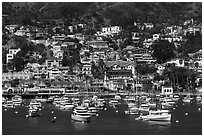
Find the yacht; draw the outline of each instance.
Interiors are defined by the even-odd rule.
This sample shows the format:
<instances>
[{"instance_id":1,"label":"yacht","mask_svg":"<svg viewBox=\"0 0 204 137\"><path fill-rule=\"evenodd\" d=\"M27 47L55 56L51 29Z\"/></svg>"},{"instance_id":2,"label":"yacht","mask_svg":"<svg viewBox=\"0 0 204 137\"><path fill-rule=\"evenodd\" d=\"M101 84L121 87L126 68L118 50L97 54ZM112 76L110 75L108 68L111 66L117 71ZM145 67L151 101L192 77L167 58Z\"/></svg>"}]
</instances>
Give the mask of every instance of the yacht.
<instances>
[{"instance_id":1,"label":"yacht","mask_svg":"<svg viewBox=\"0 0 204 137\"><path fill-rule=\"evenodd\" d=\"M80 102L80 99L78 98L72 98L73 103L75 106L79 106Z\"/></svg>"},{"instance_id":2,"label":"yacht","mask_svg":"<svg viewBox=\"0 0 204 137\"><path fill-rule=\"evenodd\" d=\"M141 104L138 109L140 113L146 114L147 113L150 111L150 108L148 104Z\"/></svg>"},{"instance_id":3,"label":"yacht","mask_svg":"<svg viewBox=\"0 0 204 137\"><path fill-rule=\"evenodd\" d=\"M96 116L98 113L98 109L95 107L90 107L88 108L88 112L89 112L91 116Z\"/></svg>"},{"instance_id":4,"label":"yacht","mask_svg":"<svg viewBox=\"0 0 204 137\"><path fill-rule=\"evenodd\" d=\"M162 107L162 109L169 109L171 106L172 108L175 103L172 99L169 98L165 98L161 103Z\"/></svg>"},{"instance_id":5,"label":"yacht","mask_svg":"<svg viewBox=\"0 0 204 137\"><path fill-rule=\"evenodd\" d=\"M31 107L37 109L42 108L41 102L35 101L37 100L32 100L29 105L29 107Z\"/></svg>"},{"instance_id":6,"label":"yacht","mask_svg":"<svg viewBox=\"0 0 204 137\"><path fill-rule=\"evenodd\" d=\"M112 99L109 101L109 105L115 107L117 107L119 103L119 101L114 99Z\"/></svg>"},{"instance_id":7,"label":"yacht","mask_svg":"<svg viewBox=\"0 0 204 137\"><path fill-rule=\"evenodd\" d=\"M63 103L62 104L60 107L60 109L65 110L71 110L75 107L74 106L71 102L67 101L66 101Z\"/></svg>"},{"instance_id":8,"label":"yacht","mask_svg":"<svg viewBox=\"0 0 204 137\"><path fill-rule=\"evenodd\" d=\"M91 116L90 114L86 108L86 107L79 106L75 108L74 109L71 115L71 119L77 121L86 122L90 122Z\"/></svg>"},{"instance_id":9,"label":"yacht","mask_svg":"<svg viewBox=\"0 0 204 137\"><path fill-rule=\"evenodd\" d=\"M38 109L31 107L28 109L28 116L31 117L39 116L38 111Z\"/></svg>"},{"instance_id":10,"label":"yacht","mask_svg":"<svg viewBox=\"0 0 204 137\"><path fill-rule=\"evenodd\" d=\"M82 101L83 106L88 107L90 106L90 100L88 99L86 99Z\"/></svg>"},{"instance_id":11,"label":"yacht","mask_svg":"<svg viewBox=\"0 0 204 137\"><path fill-rule=\"evenodd\" d=\"M22 97L20 96L16 96L12 97L12 99L14 106L18 106L22 104Z\"/></svg>"},{"instance_id":12,"label":"yacht","mask_svg":"<svg viewBox=\"0 0 204 137\"><path fill-rule=\"evenodd\" d=\"M171 115L169 111L167 110L159 110L155 111L149 111L149 114L145 116L142 115L135 119L137 120L141 120L156 121L161 121L170 122L171 120Z\"/></svg>"},{"instance_id":13,"label":"yacht","mask_svg":"<svg viewBox=\"0 0 204 137\"><path fill-rule=\"evenodd\" d=\"M125 110L125 114L131 114L135 115L139 114L139 108L135 106L136 107L129 108L126 112Z\"/></svg>"},{"instance_id":14,"label":"yacht","mask_svg":"<svg viewBox=\"0 0 204 137\"><path fill-rule=\"evenodd\" d=\"M173 99L172 100L176 102L177 101L180 99L179 95L173 95Z\"/></svg>"},{"instance_id":15,"label":"yacht","mask_svg":"<svg viewBox=\"0 0 204 137\"><path fill-rule=\"evenodd\" d=\"M96 103L96 107L99 109L104 109L106 106L106 101L104 99L100 98L98 98Z\"/></svg>"},{"instance_id":16,"label":"yacht","mask_svg":"<svg viewBox=\"0 0 204 137\"><path fill-rule=\"evenodd\" d=\"M14 108L14 106L13 101L9 100L7 100L7 102L6 100L3 106L3 107L8 108Z\"/></svg>"},{"instance_id":17,"label":"yacht","mask_svg":"<svg viewBox=\"0 0 204 137\"><path fill-rule=\"evenodd\" d=\"M50 96L46 101L48 103L53 103L54 101L54 97Z\"/></svg>"}]
</instances>

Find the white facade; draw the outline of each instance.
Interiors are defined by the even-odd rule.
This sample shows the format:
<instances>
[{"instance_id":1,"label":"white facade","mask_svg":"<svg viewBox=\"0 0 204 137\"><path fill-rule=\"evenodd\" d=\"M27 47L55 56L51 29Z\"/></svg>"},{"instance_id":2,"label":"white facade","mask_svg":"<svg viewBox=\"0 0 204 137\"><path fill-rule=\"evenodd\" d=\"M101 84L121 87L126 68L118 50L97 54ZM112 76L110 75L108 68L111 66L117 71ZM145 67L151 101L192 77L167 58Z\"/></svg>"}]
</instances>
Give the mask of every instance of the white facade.
<instances>
[{"instance_id":1,"label":"white facade","mask_svg":"<svg viewBox=\"0 0 204 137\"><path fill-rule=\"evenodd\" d=\"M58 76L59 76L61 72L59 69L55 68L53 70L52 68L49 72L49 78L51 79L55 79L57 75Z\"/></svg>"},{"instance_id":2,"label":"white facade","mask_svg":"<svg viewBox=\"0 0 204 137\"><path fill-rule=\"evenodd\" d=\"M172 59L172 60L165 62L168 64L175 64L175 66L180 67L184 67L185 64L183 59Z\"/></svg>"},{"instance_id":3,"label":"white facade","mask_svg":"<svg viewBox=\"0 0 204 137\"><path fill-rule=\"evenodd\" d=\"M20 51L20 48L16 49L9 49L9 53L7 55L7 63L13 59L16 54Z\"/></svg>"},{"instance_id":4,"label":"white facade","mask_svg":"<svg viewBox=\"0 0 204 137\"><path fill-rule=\"evenodd\" d=\"M91 64L83 64L82 69L82 73L87 75L91 75Z\"/></svg>"},{"instance_id":5,"label":"white facade","mask_svg":"<svg viewBox=\"0 0 204 137\"><path fill-rule=\"evenodd\" d=\"M102 29L102 33L109 34L116 34L120 32L121 30L122 32L122 27L118 26L112 26L110 27L103 27Z\"/></svg>"},{"instance_id":6,"label":"white facade","mask_svg":"<svg viewBox=\"0 0 204 137\"><path fill-rule=\"evenodd\" d=\"M166 87L162 86L161 94L168 95L173 94L173 87Z\"/></svg>"},{"instance_id":7,"label":"white facade","mask_svg":"<svg viewBox=\"0 0 204 137\"><path fill-rule=\"evenodd\" d=\"M25 36L27 32L26 30L16 30L18 31L14 33L15 35L20 36Z\"/></svg>"}]
</instances>

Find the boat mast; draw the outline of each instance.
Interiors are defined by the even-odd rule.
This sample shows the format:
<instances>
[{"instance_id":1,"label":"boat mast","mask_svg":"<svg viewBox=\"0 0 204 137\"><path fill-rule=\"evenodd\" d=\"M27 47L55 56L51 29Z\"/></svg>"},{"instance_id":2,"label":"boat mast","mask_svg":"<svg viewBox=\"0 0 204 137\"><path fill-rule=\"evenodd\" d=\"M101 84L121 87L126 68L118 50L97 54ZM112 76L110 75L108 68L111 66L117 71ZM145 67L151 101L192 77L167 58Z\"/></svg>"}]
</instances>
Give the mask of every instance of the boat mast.
<instances>
[{"instance_id":1,"label":"boat mast","mask_svg":"<svg viewBox=\"0 0 204 137\"><path fill-rule=\"evenodd\" d=\"M136 66L136 62L134 60L134 66L133 77L133 81L134 85L133 83L134 89L135 99L136 101L137 89L137 75Z\"/></svg>"}]
</instances>

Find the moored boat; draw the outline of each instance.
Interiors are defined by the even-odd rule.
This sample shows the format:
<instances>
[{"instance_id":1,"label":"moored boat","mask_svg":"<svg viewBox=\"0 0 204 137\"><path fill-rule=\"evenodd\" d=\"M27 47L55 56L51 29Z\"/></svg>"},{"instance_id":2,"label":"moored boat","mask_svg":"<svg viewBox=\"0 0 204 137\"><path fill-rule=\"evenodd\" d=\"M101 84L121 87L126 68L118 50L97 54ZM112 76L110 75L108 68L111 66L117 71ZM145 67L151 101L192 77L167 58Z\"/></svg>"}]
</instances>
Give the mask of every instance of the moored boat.
<instances>
[{"instance_id":1,"label":"moored boat","mask_svg":"<svg viewBox=\"0 0 204 137\"><path fill-rule=\"evenodd\" d=\"M38 109L31 107L28 109L28 116L30 117L34 117L39 116Z\"/></svg>"},{"instance_id":2,"label":"moored boat","mask_svg":"<svg viewBox=\"0 0 204 137\"><path fill-rule=\"evenodd\" d=\"M14 106L13 102L14 101L9 100L5 101L5 103L3 105L3 107L8 108L14 108Z\"/></svg>"},{"instance_id":3,"label":"moored boat","mask_svg":"<svg viewBox=\"0 0 204 137\"><path fill-rule=\"evenodd\" d=\"M114 99L112 99L109 101L109 105L115 107L117 107L119 105L119 101Z\"/></svg>"},{"instance_id":4,"label":"moored boat","mask_svg":"<svg viewBox=\"0 0 204 137\"><path fill-rule=\"evenodd\" d=\"M41 102L35 101L37 100L32 100L29 105L29 107L37 109L42 108Z\"/></svg>"},{"instance_id":5,"label":"moored boat","mask_svg":"<svg viewBox=\"0 0 204 137\"><path fill-rule=\"evenodd\" d=\"M13 97L12 96L12 101L14 105L14 106L18 106L22 104L22 97L17 95Z\"/></svg>"},{"instance_id":6,"label":"moored boat","mask_svg":"<svg viewBox=\"0 0 204 137\"><path fill-rule=\"evenodd\" d=\"M90 107L88 108L88 112L89 112L91 116L97 116L98 112L98 109L95 107Z\"/></svg>"},{"instance_id":7,"label":"moored boat","mask_svg":"<svg viewBox=\"0 0 204 137\"><path fill-rule=\"evenodd\" d=\"M131 107L133 108L129 108L126 112L125 110L125 114L131 114L135 115L139 114L139 108L137 107Z\"/></svg>"},{"instance_id":8,"label":"moored boat","mask_svg":"<svg viewBox=\"0 0 204 137\"><path fill-rule=\"evenodd\" d=\"M155 111L149 111L149 114L145 116L142 115L135 119L138 120L144 120L155 121L159 121L170 122L171 120L171 115L169 111L167 110L159 110Z\"/></svg>"},{"instance_id":9,"label":"moored boat","mask_svg":"<svg viewBox=\"0 0 204 137\"><path fill-rule=\"evenodd\" d=\"M90 122L91 116L90 114L86 108L86 107L79 106L75 108L74 109L71 115L71 119L77 121L86 122Z\"/></svg>"}]
</instances>

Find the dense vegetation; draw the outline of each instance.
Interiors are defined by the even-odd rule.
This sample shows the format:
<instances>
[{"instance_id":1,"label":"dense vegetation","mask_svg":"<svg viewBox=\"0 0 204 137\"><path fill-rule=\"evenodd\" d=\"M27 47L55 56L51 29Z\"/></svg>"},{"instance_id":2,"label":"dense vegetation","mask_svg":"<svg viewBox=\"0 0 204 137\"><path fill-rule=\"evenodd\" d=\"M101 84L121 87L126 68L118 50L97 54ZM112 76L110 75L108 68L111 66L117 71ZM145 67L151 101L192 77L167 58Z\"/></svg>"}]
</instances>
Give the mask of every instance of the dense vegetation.
<instances>
[{"instance_id":1,"label":"dense vegetation","mask_svg":"<svg viewBox=\"0 0 204 137\"><path fill-rule=\"evenodd\" d=\"M84 22L95 27L99 27L104 24L109 25L120 25L124 27L129 26L127 25L132 25L134 21L147 22L149 21L155 23L160 23L167 22L173 24L177 24L182 22L183 20L193 18L201 23L202 19L202 3L182 2L164 2L160 3L156 2L134 2L136 3L128 2L82 2L65 2L67 3L61 2L29 2L30 3L23 2L19 3L13 2L14 3L8 2L2 2L2 8L3 14L10 15L7 23L12 24L33 24L32 20L43 21L53 19L59 19L64 20L67 25L78 22Z\"/></svg>"}]
</instances>

